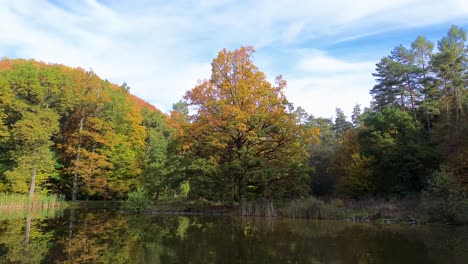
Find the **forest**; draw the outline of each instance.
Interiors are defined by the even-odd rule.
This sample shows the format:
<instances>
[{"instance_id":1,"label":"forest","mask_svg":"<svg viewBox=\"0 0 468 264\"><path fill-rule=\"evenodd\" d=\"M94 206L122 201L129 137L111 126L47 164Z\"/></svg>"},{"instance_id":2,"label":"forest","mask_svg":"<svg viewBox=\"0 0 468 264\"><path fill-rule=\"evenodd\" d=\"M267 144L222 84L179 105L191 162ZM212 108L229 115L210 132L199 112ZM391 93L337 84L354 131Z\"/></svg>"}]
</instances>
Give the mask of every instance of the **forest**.
<instances>
[{"instance_id":1,"label":"forest","mask_svg":"<svg viewBox=\"0 0 468 264\"><path fill-rule=\"evenodd\" d=\"M53 194L62 196L69 200L125 200L131 191L143 191L155 201L183 197L234 204L261 199L285 201L312 196L328 198L356 199L402 197L424 195L450 202L443 204L449 212L456 205L451 202L465 199L468 187L468 49L465 30L453 25L444 37L434 43L420 35L408 47L399 45L375 64L375 87L369 87L373 99L368 109L355 106L349 119L339 107L334 119L317 117L288 101L284 93L288 83L280 75L270 84L265 74L253 64L254 48L249 46L230 51L223 49L213 61L210 79L201 80L174 105L171 113L166 114L132 94L128 84L116 85L100 78L93 71L30 60L5 58L0 61L0 193Z\"/></svg>"}]
</instances>

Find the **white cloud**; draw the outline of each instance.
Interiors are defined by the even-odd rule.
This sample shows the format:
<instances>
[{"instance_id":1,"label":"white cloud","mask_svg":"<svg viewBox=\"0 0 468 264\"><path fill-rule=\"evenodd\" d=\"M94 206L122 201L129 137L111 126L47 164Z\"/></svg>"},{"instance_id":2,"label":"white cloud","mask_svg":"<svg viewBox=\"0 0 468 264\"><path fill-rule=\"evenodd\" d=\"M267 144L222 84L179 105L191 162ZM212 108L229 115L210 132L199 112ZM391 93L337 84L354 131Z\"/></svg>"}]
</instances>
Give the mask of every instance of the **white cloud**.
<instances>
[{"instance_id":1,"label":"white cloud","mask_svg":"<svg viewBox=\"0 0 468 264\"><path fill-rule=\"evenodd\" d=\"M362 108L368 106L371 99L369 93L369 89L374 85L374 80L371 74L375 68L375 63L362 61L355 62L338 59L331 56L321 51L313 50L311 51L299 51L300 57L297 61L297 66L293 68L290 74L285 75L288 81L287 97L297 106L301 106L315 116L332 117L336 107L340 107L349 117L355 104L360 104Z\"/></svg>"},{"instance_id":2,"label":"white cloud","mask_svg":"<svg viewBox=\"0 0 468 264\"><path fill-rule=\"evenodd\" d=\"M260 69L268 72L283 73L289 82L288 94L295 105L301 105L307 109L309 102L314 102L310 109L317 115L332 115L336 105L347 111L356 102L368 102L367 92L372 86L371 74L375 62L343 59L316 49L321 45L356 38L370 34L391 30L424 26L454 21L468 21L468 6L464 0L438 1L406 0L382 1L346 1L332 0L326 1L266 0L252 1L216 0L190 1L108 1L104 4L96 0L76 1L56 0L52 1L30 0L0 0L0 36L0 50L10 50L12 54L0 54L0 56L18 56L92 69L102 77L119 84L125 81L131 86L131 91L145 100L162 107L166 110L200 79L209 77L211 60L221 48L231 49L244 45L254 45L259 53ZM292 57L280 54L283 50L291 51Z\"/></svg>"},{"instance_id":3,"label":"white cloud","mask_svg":"<svg viewBox=\"0 0 468 264\"><path fill-rule=\"evenodd\" d=\"M305 24L302 22L295 22L288 26L286 30L283 34L284 41L287 43L293 42L293 41L297 39L303 29Z\"/></svg>"},{"instance_id":4,"label":"white cloud","mask_svg":"<svg viewBox=\"0 0 468 264\"><path fill-rule=\"evenodd\" d=\"M364 72L366 71L371 72L373 69L373 62L350 62L342 60L332 57L328 55L324 52L319 50L310 50L312 51L300 52L301 57L298 62L297 69L295 70L302 71L306 71L307 73L311 73L315 75L322 74L324 75L329 74L338 74L352 72Z\"/></svg>"}]
</instances>

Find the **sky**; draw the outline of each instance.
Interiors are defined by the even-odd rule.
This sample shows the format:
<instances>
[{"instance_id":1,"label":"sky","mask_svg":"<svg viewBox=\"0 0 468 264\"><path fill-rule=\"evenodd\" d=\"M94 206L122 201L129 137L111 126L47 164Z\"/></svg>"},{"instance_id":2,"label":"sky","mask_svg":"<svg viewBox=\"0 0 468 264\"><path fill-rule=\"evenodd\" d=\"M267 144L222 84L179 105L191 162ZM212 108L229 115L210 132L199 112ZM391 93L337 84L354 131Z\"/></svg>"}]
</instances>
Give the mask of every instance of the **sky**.
<instances>
[{"instance_id":1,"label":"sky","mask_svg":"<svg viewBox=\"0 0 468 264\"><path fill-rule=\"evenodd\" d=\"M281 74L288 83L285 93L289 101L315 116L333 117L337 106L350 115L354 105L368 106L371 99L369 91L375 83L372 76L377 62L399 44L408 45L420 34L435 42L446 34L452 24L468 29L468 0L396 0L388 1L366 0L303 0L258 0L254 1L232 0L165 1L153 0L48 0L0 0L0 57L33 59L92 70L102 78L117 84L128 83L131 92L166 112L202 79L209 79L211 71L210 63L223 48L230 50L249 45L256 49L253 60L260 70L266 73L269 80Z\"/></svg>"}]
</instances>

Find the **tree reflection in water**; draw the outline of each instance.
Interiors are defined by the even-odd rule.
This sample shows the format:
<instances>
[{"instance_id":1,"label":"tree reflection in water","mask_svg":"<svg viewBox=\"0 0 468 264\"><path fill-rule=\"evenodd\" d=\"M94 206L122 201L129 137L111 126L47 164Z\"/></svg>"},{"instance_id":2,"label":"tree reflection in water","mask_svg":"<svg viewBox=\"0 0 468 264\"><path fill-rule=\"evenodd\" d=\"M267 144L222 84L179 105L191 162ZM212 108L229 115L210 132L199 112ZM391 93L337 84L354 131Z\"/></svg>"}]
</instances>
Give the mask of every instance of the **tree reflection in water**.
<instances>
[{"instance_id":1,"label":"tree reflection in water","mask_svg":"<svg viewBox=\"0 0 468 264\"><path fill-rule=\"evenodd\" d=\"M20 218L0 221L0 263L183 263L464 263L468 257L468 227L379 225L326 221L310 221L293 219L217 217L197 216L148 216L128 215L110 210L77 210L71 209L56 217L28 214Z\"/></svg>"}]
</instances>

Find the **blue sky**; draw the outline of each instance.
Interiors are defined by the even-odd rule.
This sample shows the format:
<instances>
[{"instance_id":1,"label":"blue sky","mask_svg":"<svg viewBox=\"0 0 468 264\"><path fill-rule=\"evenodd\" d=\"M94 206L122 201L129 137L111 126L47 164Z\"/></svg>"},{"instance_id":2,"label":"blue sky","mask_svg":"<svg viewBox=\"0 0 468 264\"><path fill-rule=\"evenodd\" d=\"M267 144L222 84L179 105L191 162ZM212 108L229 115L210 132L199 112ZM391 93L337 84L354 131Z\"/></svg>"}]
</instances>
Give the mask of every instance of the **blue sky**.
<instances>
[{"instance_id":1,"label":"blue sky","mask_svg":"<svg viewBox=\"0 0 468 264\"><path fill-rule=\"evenodd\" d=\"M371 74L380 58L389 54L390 50L399 44L407 45L419 35L424 35L435 42L443 36L453 23L468 29L468 1L460 0L432 1L428 0L354 1L335 0L321 1L269 0L245 1L237 0L163 1L85 0L81 1L55 0L0 0L0 57L29 58L93 70L101 77L117 84L125 82L131 86L131 92L166 111L201 79L210 78L210 62L222 48L234 49L244 45L252 45L257 49L253 62L272 80L281 73L288 82L287 97L296 106L301 106L314 116L332 117L336 107L341 107L348 115L356 103L367 107L371 98L368 91L375 85Z\"/></svg>"}]
</instances>

